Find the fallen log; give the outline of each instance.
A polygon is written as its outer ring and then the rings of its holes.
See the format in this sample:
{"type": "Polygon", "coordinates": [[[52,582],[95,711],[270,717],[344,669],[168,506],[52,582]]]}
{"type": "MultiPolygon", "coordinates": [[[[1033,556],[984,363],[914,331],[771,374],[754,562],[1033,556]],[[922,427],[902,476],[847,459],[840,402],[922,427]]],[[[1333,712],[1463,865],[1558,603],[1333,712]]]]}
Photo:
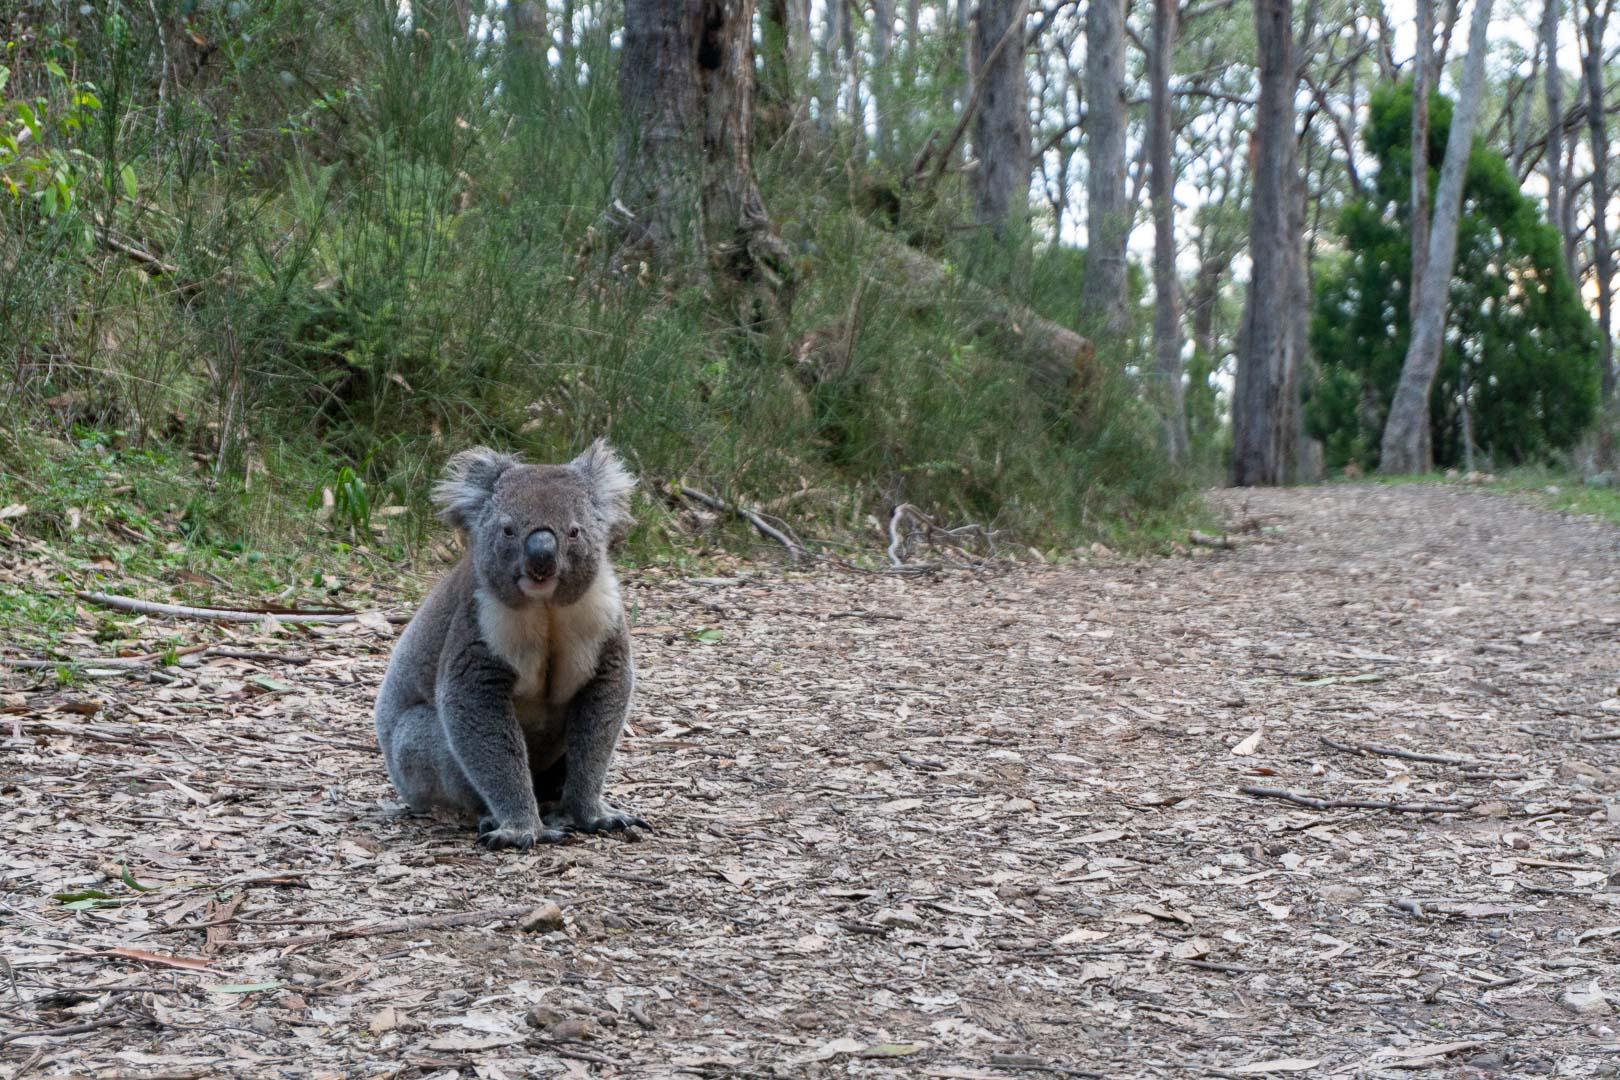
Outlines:
{"type": "Polygon", "coordinates": [[[965,278],[955,270],[863,220],[860,229],[895,271],[894,279],[936,304],[941,296],[960,295],[964,309],[979,330],[992,331],[1028,358],[1032,380],[1049,388],[1066,388],[1078,377],[1086,375],[1095,357],[1095,346],[1083,336],[988,287],[965,278]]]}

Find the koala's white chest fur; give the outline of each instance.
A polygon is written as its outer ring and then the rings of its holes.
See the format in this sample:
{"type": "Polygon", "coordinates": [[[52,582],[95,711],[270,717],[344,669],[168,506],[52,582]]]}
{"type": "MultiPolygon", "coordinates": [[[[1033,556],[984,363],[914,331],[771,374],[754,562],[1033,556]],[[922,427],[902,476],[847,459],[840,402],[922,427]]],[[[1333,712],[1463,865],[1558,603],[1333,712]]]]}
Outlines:
{"type": "Polygon", "coordinates": [[[479,629],[486,644],[517,673],[518,679],[512,695],[520,703],[519,714],[546,713],[572,699],[596,671],[602,645],[618,625],[622,613],[619,586],[611,569],[605,567],[579,602],[561,608],[542,603],[522,612],[511,609],[480,591],[477,596],[479,629]]]}

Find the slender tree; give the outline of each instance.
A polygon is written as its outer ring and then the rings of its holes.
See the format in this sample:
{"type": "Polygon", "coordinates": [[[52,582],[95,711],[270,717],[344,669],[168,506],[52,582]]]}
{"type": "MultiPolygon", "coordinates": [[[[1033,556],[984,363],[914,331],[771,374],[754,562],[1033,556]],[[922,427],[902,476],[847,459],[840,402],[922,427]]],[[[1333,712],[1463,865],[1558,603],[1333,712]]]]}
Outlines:
{"type": "Polygon", "coordinates": [[[1477,0],[1470,29],[1469,52],[1447,141],[1429,232],[1428,258],[1418,285],[1419,295],[1414,306],[1411,335],[1401,376],[1383,432],[1380,469],[1389,474],[1425,472],[1432,466],[1429,397],[1441,357],[1457,243],[1462,193],[1483,87],[1487,34],[1492,0],[1477,0]]]}
{"type": "Polygon", "coordinates": [[[1129,330],[1126,248],[1133,216],[1126,197],[1125,0],[1089,0],[1086,16],[1086,79],[1084,112],[1087,164],[1087,251],[1082,285],[1081,312],[1083,324],[1106,337],[1119,338],[1129,330]]]}
{"type": "Polygon", "coordinates": [[[893,154],[894,101],[892,60],[896,11],[895,0],[875,0],[872,12],[872,59],[871,72],[876,154],[880,160],[888,160],[893,154]]]}
{"type": "Polygon", "coordinates": [[[1166,450],[1173,463],[1183,462],[1188,450],[1188,432],[1182,380],[1182,335],[1177,281],[1174,200],[1175,178],[1171,168],[1172,130],[1170,78],[1178,15],[1176,0],[1154,0],[1150,77],[1149,167],[1151,171],[1150,190],[1155,238],[1153,272],[1155,291],[1155,314],[1153,328],[1156,373],[1160,387],[1160,406],[1164,416],[1166,450]]]}
{"type": "Polygon", "coordinates": [[[1615,375],[1613,363],[1612,308],[1613,253],[1608,232],[1608,147],[1604,76],[1604,36],[1613,0],[1585,0],[1584,47],[1582,55],[1582,67],[1587,100],[1587,113],[1592,169],[1591,191],[1593,232],[1593,270],[1596,280],[1598,317],[1600,336],[1601,388],[1605,402],[1613,397],[1615,375]]]}
{"type": "MultiPolygon", "coordinates": [[[[1564,155],[1563,138],[1563,74],[1558,62],[1558,32],[1562,15],[1562,0],[1545,0],[1539,31],[1541,49],[1544,55],[1544,90],[1548,129],[1543,156],[1547,182],[1547,220],[1563,233],[1564,218],[1563,205],[1565,183],[1562,171],[1564,155]]],[[[1573,279],[1574,273],[1572,248],[1566,243],[1564,249],[1566,269],[1573,279]]]]}
{"type": "Polygon", "coordinates": [[[1419,294],[1418,286],[1428,257],[1430,175],[1429,170],[1429,98],[1434,89],[1431,73],[1433,38],[1433,0],[1415,0],[1416,28],[1413,64],[1414,103],[1411,138],[1411,153],[1414,166],[1411,179],[1411,214],[1412,244],[1410,306],[1415,317],[1419,294]]]}
{"type": "Polygon", "coordinates": [[[1294,103],[1298,74],[1291,23],[1292,0],[1255,0],[1254,11],[1260,82],[1253,139],[1253,192],[1251,200],[1250,249],[1251,270],[1242,323],[1233,408],[1233,483],[1239,486],[1282,484],[1293,437],[1289,422],[1293,392],[1293,317],[1278,300],[1290,294],[1290,249],[1297,249],[1300,239],[1291,232],[1290,207],[1297,167],[1294,103]]]}

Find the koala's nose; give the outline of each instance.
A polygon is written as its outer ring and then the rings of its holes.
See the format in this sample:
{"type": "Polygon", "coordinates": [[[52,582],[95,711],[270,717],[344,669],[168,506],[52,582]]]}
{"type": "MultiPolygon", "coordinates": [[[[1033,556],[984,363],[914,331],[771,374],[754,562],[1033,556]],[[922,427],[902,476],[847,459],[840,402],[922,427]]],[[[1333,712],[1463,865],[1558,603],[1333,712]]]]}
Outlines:
{"type": "Polygon", "coordinates": [[[550,529],[537,529],[529,534],[525,541],[524,550],[526,571],[531,578],[542,580],[548,577],[555,571],[557,562],[557,542],[555,534],[550,529]]]}

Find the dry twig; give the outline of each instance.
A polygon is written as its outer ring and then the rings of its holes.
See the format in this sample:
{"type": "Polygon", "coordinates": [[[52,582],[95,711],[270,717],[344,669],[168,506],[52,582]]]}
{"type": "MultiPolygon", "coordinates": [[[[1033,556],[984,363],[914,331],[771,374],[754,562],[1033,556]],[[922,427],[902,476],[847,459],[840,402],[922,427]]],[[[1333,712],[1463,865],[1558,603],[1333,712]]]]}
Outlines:
{"type": "Polygon", "coordinates": [[[223,944],[233,948],[291,948],[356,938],[412,933],[425,930],[458,928],[494,922],[510,922],[534,910],[535,904],[386,921],[379,923],[337,929],[329,932],[298,937],[233,940],[223,944]]]}
{"type": "Polygon", "coordinates": [[[1339,751],[1372,756],[1393,757],[1412,761],[1456,766],[1465,769],[1483,769],[1491,763],[1475,759],[1452,755],[1423,753],[1370,743],[1353,743],[1341,742],[1324,736],[1319,739],[1323,745],[1339,751]]]}
{"type": "Polygon", "coordinates": [[[1341,809],[1361,809],[1405,813],[1456,813],[1470,811],[1477,803],[1473,802],[1450,804],[1405,803],[1390,801],[1333,798],[1323,799],[1282,789],[1245,785],[1238,789],[1242,793],[1258,797],[1276,799],[1318,810],[1341,809]]]}
{"type": "Polygon", "coordinates": [[[954,527],[942,527],[930,516],[908,502],[896,506],[891,513],[888,530],[890,541],[887,551],[892,567],[904,569],[910,536],[899,531],[902,523],[909,520],[920,525],[924,541],[931,543],[937,538],[946,546],[971,554],[970,550],[963,541],[964,537],[977,537],[984,546],[988,555],[993,551],[993,536],[989,529],[975,523],[954,527]]]}
{"type": "Polygon", "coordinates": [[[310,612],[269,607],[248,609],[189,606],[142,600],[121,595],[82,591],[75,594],[78,598],[101,606],[143,614],[224,622],[259,622],[272,618],[281,623],[312,623],[335,624],[353,622],[370,613],[342,611],[310,612]]]}

